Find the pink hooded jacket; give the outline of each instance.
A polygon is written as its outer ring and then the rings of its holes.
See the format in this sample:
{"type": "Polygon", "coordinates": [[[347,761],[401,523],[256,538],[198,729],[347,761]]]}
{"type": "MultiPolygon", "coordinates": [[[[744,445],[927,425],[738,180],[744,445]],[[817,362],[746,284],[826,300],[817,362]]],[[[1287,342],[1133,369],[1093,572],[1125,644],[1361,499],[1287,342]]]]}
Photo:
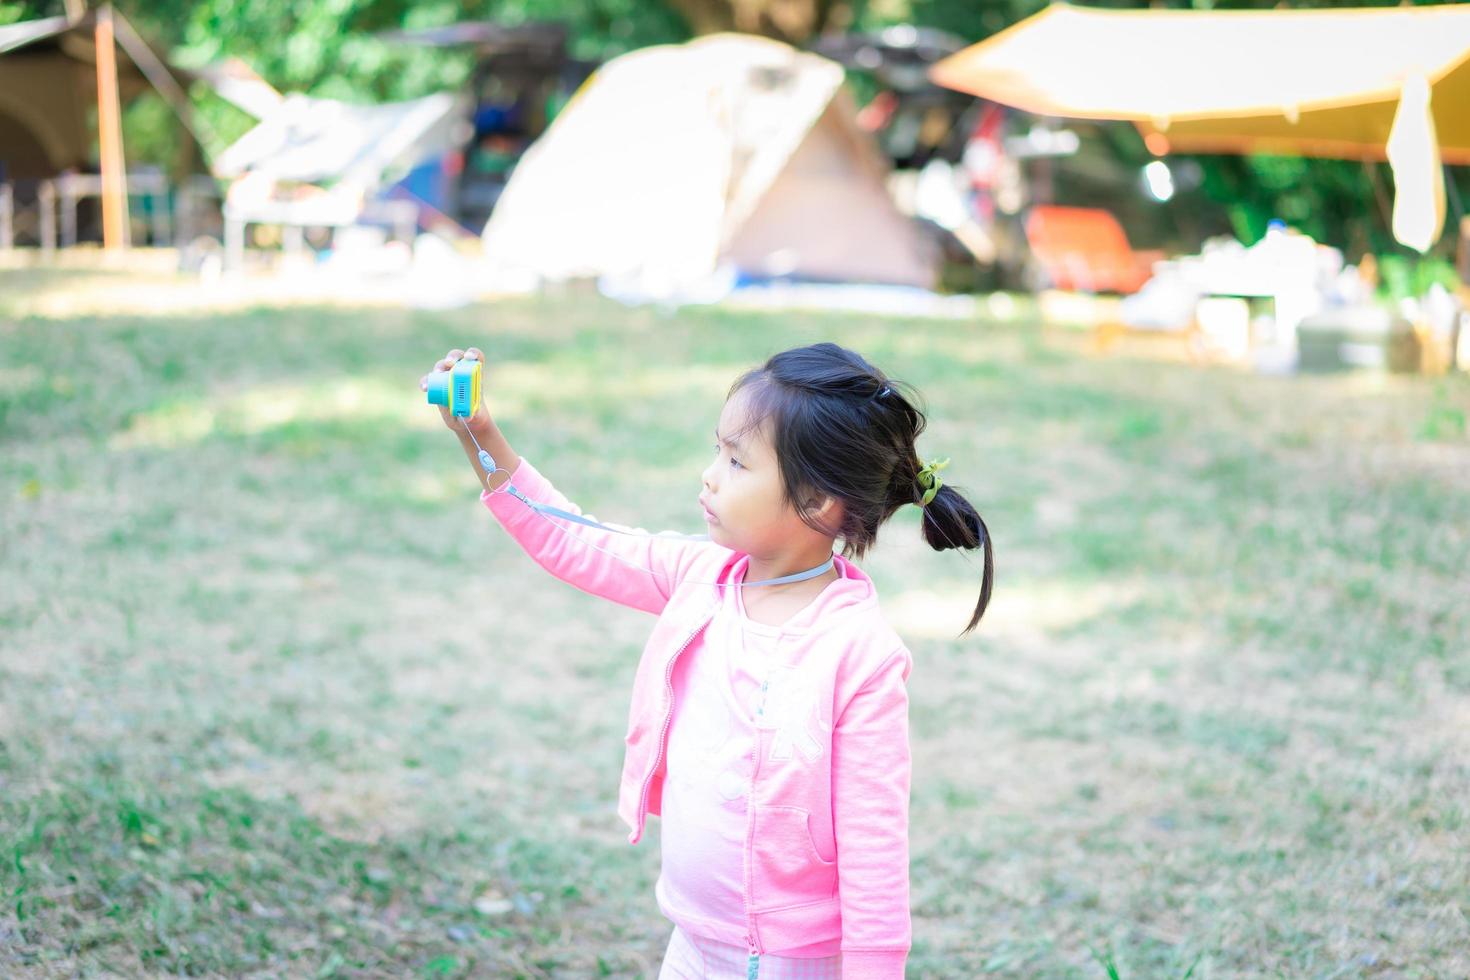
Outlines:
{"type": "MultiPolygon", "coordinates": [[[[906,682],[913,664],[909,650],[881,614],[872,581],[853,564],[836,554],[833,561],[841,576],[818,596],[820,629],[780,637],[779,655],[817,692],[808,731],[826,749],[811,763],[799,752],[788,764],[769,763],[773,730],[759,731],[758,767],[751,787],[746,842],[747,946],[752,953],[791,948],[841,936],[843,980],[891,980],[903,977],[911,938],[908,830],[910,763],[906,682]]],[[[674,662],[711,620],[721,601],[722,587],[704,583],[725,582],[742,555],[710,541],[657,535],[603,521],[640,534],[629,535],[547,518],[504,490],[482,493],[482,502],[527,554],[552,575],[584,591],[659,616],[635,670],[617,811],[631,829],[630,844],[642,838],[647,813],[660,814],[674,662]]],[[[509,481],[529,498],[587,517],[523,457],[509,481]]]]}

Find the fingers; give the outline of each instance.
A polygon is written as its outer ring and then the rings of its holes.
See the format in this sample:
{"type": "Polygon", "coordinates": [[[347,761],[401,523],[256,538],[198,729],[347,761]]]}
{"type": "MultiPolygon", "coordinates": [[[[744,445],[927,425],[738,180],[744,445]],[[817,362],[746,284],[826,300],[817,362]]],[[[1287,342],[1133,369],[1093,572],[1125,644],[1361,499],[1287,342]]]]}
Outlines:
{"type": "MultiPolygon", "coordinates": [[[[457,362],[462,359],[484,361],[483,353],[477,348],[471,347],[463,350],[456,348],[451,350],[441,359],[434,363],[431,373],[443,372],[452,370],[457,362]]],[[[428,375],[424,375],[420,380],[419,386],[421,391],[427,391],[428,375]]]]}
{"type": "Polygon", "coordinates": [[[465,352],[458,349],[453,349],[447,353],[445,357],[435,362],[433,366],[433,372],[449,371],[453,368],[455,363],[464,356],[465,352]]]}
{"type": "Polygon", "coordinates": [[[451,370],[458,361],[464,359],[484,361],[483,353],[477,348],[472,347],[465,350],[456,348],[449,351],[444,358],[434,364],[434,370],[451,370]]]}

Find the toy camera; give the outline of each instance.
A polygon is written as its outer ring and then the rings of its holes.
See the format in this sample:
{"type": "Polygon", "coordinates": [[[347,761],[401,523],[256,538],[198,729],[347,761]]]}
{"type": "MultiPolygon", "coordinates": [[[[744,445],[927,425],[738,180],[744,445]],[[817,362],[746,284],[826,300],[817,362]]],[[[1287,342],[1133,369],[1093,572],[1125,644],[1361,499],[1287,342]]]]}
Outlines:
{"type": "Polygon", "coordinates": [[[447,407],[453,416],[468,417],[472,415],[481,398],[481,362],[473,359],[460,359],[449,372],[436,372],[429,375],[427,382],[427,403],[447,407]]]}

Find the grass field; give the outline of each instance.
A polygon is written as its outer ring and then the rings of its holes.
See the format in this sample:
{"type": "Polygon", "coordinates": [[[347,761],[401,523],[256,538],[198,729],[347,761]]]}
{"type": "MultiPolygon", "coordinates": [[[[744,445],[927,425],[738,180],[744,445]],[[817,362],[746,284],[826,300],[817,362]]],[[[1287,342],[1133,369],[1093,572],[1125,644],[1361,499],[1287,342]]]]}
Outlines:
{"type": "Polygon", "coordinates": [[[653,618],[591,598],[539,572],[484,511],[459,449],[417,390],[417,378],[451,345],[478,344],[490,355],[489,403],[513,444],[587,511],[637,526],[699,531],[698,484],[724,391],[737,373],[779,349],[826,338],[853,347],[924,392],[932,419],[919,451],[954,459],[944,477],[975,500],[997,540],[995,601],[977,635],[955,641],[979,590],[978,558],[924,548],[915,507],[896,515],[865,565],[911,650],[913,977],[1467,977],[1470,965],[1470,383],[1462,378],[1262,377],[1119,357],[1092,359],[1033,324],[630,310],[586,297],[435,313],[337,307],[110,313],[77,301],[99,277],[9,272],[0,285],[0,976],[654,977],[669,931],[654,902],[659,823],[633,848],[613,810],[632,670],[653,618]]]}

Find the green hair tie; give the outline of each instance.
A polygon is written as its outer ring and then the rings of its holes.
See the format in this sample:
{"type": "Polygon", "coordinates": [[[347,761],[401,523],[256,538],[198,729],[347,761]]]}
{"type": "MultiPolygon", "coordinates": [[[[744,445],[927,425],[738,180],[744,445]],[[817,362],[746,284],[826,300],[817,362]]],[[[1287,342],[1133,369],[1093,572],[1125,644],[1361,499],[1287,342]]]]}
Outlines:
{"type": "Polygon", "coordinates": [[[943,484],[937,473],[949,465],[950,459],[946,457],[941,459],[931,460],[921,469],[917,477],[919,485],[926,488],[919,505],[923,507],[929,504],[943,484]]]}

